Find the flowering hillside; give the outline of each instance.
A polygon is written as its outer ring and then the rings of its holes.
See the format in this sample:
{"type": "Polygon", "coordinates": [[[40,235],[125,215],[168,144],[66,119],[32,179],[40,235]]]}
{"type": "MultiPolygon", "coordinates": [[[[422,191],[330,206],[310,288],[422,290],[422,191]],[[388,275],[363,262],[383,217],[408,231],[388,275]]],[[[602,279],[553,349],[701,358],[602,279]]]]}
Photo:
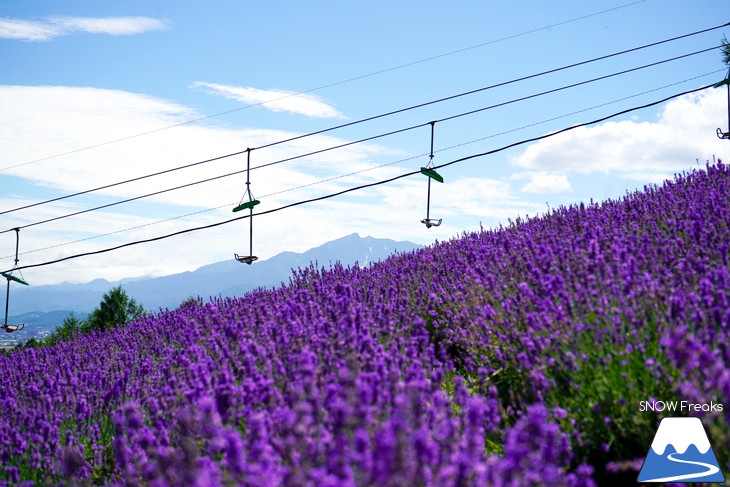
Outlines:
{"type": "MultiPolygon", "coordinates": [[[[367,268],[303,269],[285,287],[207,303],[191,300],[176,310],[161,312],[101,334],[84,335],[56,346],[25,350],[0,359],[0,475],[6,485],[76,484],[86,485],[285,486],[563,486],[628,485],[634,482],[662,414],[639,409],[641,400],[684,400],[694,404],[720,403],[730,395],[730,276],[727,269],[730,234],[730,168],[719,163],[612,202],[553,210],[549,215],[475,233],[416,252],[396,256],[367,268]]],[[[730,435],[726,411],[699,411],[723,468],[728,469],[730,435]]]]}

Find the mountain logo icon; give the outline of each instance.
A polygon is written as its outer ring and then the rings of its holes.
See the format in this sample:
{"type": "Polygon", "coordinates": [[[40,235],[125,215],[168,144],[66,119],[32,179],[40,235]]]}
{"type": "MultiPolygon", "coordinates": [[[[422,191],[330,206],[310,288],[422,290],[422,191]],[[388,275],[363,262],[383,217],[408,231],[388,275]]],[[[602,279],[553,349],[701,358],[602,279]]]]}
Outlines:
{"type": "Polygon", "coordinates": [[[700,419],[696,417],[669,417],[663,418],[656,433],[640,472],[637,481],[650,483],[679,482],[724,482],[725,478],[716,458],[708,437],[700,419]]]}

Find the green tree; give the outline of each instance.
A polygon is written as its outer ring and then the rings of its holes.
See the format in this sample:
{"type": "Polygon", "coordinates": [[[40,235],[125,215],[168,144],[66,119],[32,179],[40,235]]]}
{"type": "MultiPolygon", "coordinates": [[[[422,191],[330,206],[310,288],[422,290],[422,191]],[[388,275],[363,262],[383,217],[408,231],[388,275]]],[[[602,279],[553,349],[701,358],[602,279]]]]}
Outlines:
{"type": "Polygon", "coordinates": [[[144,312],[144,308],[129,297],[120,285],[113,288],[104,295],[99,307],[92,311],[81,328],[81,332],[88,332],[96,330],[102,331],[130,321],[136,318],[144,312]]]}
{"type": "Polygon", "coordinates": [[[62,325],[58,326],[55,331],[45,338],[44,343],[46,345],[54,345],[60,342],[67,341],[80,332],[84,322],[77,317],[74,312],[71,312],[64,320],[62,325]]]}
{"type": "Polygon", "coordinates": [[[24,342],[23,347],[28,348],[37,348],[42,346],[43,342],[36,339],[36,338],[32,337],[30,338],[24,342]]]}

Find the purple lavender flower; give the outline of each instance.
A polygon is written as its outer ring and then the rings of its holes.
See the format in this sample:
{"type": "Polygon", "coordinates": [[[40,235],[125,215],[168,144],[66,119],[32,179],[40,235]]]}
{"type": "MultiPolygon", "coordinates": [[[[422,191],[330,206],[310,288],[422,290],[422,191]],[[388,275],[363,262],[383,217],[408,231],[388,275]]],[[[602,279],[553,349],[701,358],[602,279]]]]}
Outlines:
{"type": "MultiPolygon", "coordinates": [[[[584,463],[585,452],[598,452],[611,441],[604,433],[631,427],[635,397],[657,396],[656,383],[699,403],[730,397],[730,272],[728,268],[730,168],[718,163],[617,200],[559,208],[544,217],[521,219],[507,227],[473,233],[367,267],[306,268],[296,271],[288,285],[146,315],[136,324],[0,357],[0,482],[20,483],[73,476],[82,483],[103,472],[108,485],[439,485],[545,485],[590,487],[593,475],[607,472],[596,458],[593,467],[584,463]],[[579,407],[570,398],[591,396],[579,407]]],[[[726,419],[720,414],[710,418],[717,445],[728,445],[726,419]]],[[[613,458],[615,466],[636,458],[613,458]]],[[[617,441],[606,454],[617,455],[617,441]]]]}

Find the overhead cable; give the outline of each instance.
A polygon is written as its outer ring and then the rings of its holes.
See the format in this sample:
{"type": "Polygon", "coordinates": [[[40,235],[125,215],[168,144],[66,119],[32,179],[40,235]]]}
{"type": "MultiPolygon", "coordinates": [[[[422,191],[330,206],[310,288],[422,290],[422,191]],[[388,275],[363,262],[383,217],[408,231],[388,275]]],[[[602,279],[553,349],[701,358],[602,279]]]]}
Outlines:
{"type": "MultiPolygon", "coordinates": [[[[442,153],[450,150],[529,128],[539,125],[571,116],[658,91],[690,81],[724,72],[726,69],[720,69],[638,93],[596,105],[517,127],[506,130],[439,149],[433,153],[442,153]]],[[[232,207],[237,203],[233,201],[219,206],[141,224],[117,230],[45,247],[21,252],[20,256],[92,240],[172,221],[226,208],[232,207]]],[[[355,171],[327,178],[266,194],[260,196],[262,199],[306,188],[356,175],[428,156],[426,153],[416,155],[355,171]]],[[[5,256],[0,259],[5,259],[13,256],[5,256]]]]}
{"type": "MultiPolygon", "coordinates": [[[[697,92],[712,87],[713,83],[699,88],[678,93],[654,102],[624,110],[592,121],[570,126],[563,129],[540,136],[522,140],[497,149],[467,156],[439,165],[435,165],[434,169],[446,167],[459,163],[500,152],[520,145],[545,139],[582,127],[602,122],[621,115],[660,104],[677,97],[697,92]]],[[[45,262],[16,267],[13,269],[20,270],[46,266],[78,258],[106,253],[124,248],[158,241],[184,234],[216,227],[244,219],[249,218],[251,215],[243,215],[234,218],[206,225],[195,227],[148,239],[134,241],[100,250],[81,253],[45,262]]],[[[420,170],[416,170],[387,179],[365,184],[322,196],[300,201],[257,213],[251,216],[266,215],[294,207],[328,199],[352,192],[388,183],[414,175],[420,174],[420,170]]],[[[11,272],[11,268],[2,272],[11,272]]]]}
{"type": "MultiPolygon", "coordinates": [[[[543,76],[550,74],[644,49],[729,26],[730,22],[725,24],[633,48],[621,51],[560,67],[468,91],[368,117],[354,121],[334,126],[251,148],[251,150],[258,150],[329,132],[362,123],[398,114],[420,108],[474,94],[488,90],[543,76]]],[[[164,174],[208,163],[243,154],[246,150],[239,151],[188,164],[113,183],[30,204],[8,210],[0,211],[0,215],[94,192],[164,174]]]]}
{"type": "Polygon", "coordinates": [[[292,97],[303,95],[317,91],[382,74],[456,54],[530,34],[592,17],[645,2],[647,0],[640,0],[582,16],[522,32],[471,46],[444,53],[358,76],[342,80],[306,90],[292,93],[272,99],[209,115],[148,131],[112,140],[77,149],[6,167],[0,168],[0,172],[10,169],[40,162],[76,153],[147,135],[198,122],[278,101],[292,97]]]}
{"type": "MultiPolygon", "coordinates": [[[[610,74],[598,77],[549,90],[461,113],[436,120],[433,122],[442,122],[447,121],[534,98],[595,82],[628,73],[710,51],[718,48],[716,46],[702,50],[610,74]]],[[[131,202],[217,180],[244,173],[248,170],[238,170],[232,172],[153,192],[62,215],[20,226],[21,229],[39,225],[131,202]]],[[[349,146],[413,130],[430,124],[432,122],[426,122],[407,127],[314,151],[252,167],[251,170],[259,169],[349,146]]],[[[0,231],[0,234],[10,232],[13,228],[0,231]]]]}

